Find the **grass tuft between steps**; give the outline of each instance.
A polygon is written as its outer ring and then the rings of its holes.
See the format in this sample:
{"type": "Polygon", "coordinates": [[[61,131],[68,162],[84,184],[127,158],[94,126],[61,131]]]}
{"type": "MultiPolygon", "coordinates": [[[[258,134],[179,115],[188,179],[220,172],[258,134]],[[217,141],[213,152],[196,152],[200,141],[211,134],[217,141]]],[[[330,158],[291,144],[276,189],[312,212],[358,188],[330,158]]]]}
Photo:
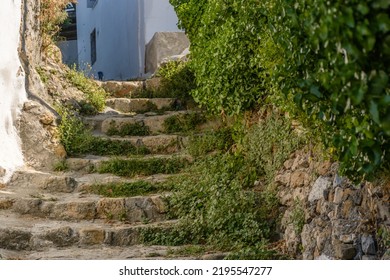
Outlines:
{"type": "Polygon", "coordinates": [[[165,191],[169,191],[173,189],[173,187],[171,184],[163,183],[153,183],[145,181],[137,181],[135,182],[116,183],[102,184],[95,184],[91,186],[87,190],[88,192],[101,195],[107,197],[127,197],[145,195],[156,193],[159,193],[165,191]]]}
{"type": "Polygon", "coordinates": [[[97,169],[97,173],[111,173],[120,176],[132,177],[136,175],[140,175],[147,176],[155,174],[174,174],[179,172],[190,164],[190,160],[183,158],[161,158],[139,159],[122,159],[116,158],[103,162],[97,169]]]}

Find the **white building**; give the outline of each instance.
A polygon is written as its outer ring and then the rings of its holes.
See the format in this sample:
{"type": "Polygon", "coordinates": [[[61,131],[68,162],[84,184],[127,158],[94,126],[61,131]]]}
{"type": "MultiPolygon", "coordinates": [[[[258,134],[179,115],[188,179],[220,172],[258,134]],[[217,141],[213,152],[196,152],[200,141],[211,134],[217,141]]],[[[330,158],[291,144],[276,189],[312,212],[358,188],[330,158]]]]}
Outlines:
{"type": "Polygon", "coordinates": [[[90,71],[91,76],[98,77],[98,71],[104,75],[104,80],[125,80],[144,76],[145,54],[145,46],[153,36],[155,32],[164,31],[179,31],[177,24],[178,20],[173,8],[169,3],[169,0],[78,0],[76,12],[77,14],[77,37],[78,63],[80,70],[90,71]]]}

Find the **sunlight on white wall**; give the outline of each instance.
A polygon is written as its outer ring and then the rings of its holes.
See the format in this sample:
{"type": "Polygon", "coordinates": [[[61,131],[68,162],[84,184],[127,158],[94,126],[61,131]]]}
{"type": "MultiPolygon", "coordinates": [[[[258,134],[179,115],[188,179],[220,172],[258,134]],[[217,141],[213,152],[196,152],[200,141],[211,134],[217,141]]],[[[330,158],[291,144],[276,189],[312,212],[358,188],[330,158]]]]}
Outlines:
{"type": "Polygon", "coordinates": [[[0,91],[0,183],[8,180],[16,168],[23,165],[23,157],[20,145],[20,141],[15,126],[22,104],[26,100],[25,81],[25,76],[21,66],[18,54],[19,41],[20,37],[21,11],[21,0],[2,0],[2,5],[0,11],[0,91]]]}

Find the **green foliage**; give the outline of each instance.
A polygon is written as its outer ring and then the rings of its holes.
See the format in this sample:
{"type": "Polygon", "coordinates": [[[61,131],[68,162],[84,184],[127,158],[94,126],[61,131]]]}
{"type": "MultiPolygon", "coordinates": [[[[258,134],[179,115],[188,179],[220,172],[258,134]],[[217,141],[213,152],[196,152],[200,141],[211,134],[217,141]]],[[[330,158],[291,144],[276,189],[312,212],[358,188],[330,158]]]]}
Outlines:
{"type": "Polygon", "coordinates": [[[68,166],[66,160],[61,160],[54,164],[54,168],[53,166],[54,171],[64,171],[68,170],[69,167],[68,166]]]}
{"type": "Polygon", "coordinates": [[[276,113],[270,113],[272,114],[259,122],[259,123],[252,126],[247,134],[244,138],[243,147],[252,166],[257,168],[256,173],[260,175],[265,181],[267,184],[271,183],[275,176],[277,171],[281,168],[282,164],[287,160],[290,154],[302,146],[306,141],[305,135],[297,135],[297,133],[292,130],[290,121],[284,116],[279,115],[276,113]]]}
{"type": "Polygon", "coordinates": [[[232,133],[231,129],[227,128],[223,128],[216,131],[212,131],[206,132],[202,134],[192,135],[190,138],[187,148],[188,151],[191,156],[197,157],[206,155],[211,152],[215,151],[226,152],[233,144],[232,133]]]}
{"type": "MultiPolygon", "coordinates": [[[[283,116],[274,113],[260,123],[247,130],[243,129],[240,133],[244,138],[240,146],[235,148],[233,153],[231,147],[223,146],[228,152],[216,153],[202,158],[194,163],[185,173],[174,180],[176,187],[173,195],[167,198],[170,206],[170,214],[172,218],[178,218],[180,222],[173,232],[148,232],[148,242],[154,244],[174,245],[189,244],[207,244],[215,248],[232,251],[230,258],[251,258],[255,259],[280,258],[273,251],[266,248],[266,241],[270,236],[278,219],[278,202],[272,183],[271,177],[288,157],[292,151],[302,143],[301,137],[292,131],[290,122],[283,116]],[[262,190],[253,188],[255,180],[262,179],[262,190]]],[[[204,155],[215,147],[222,143],[221,139],[227,139],[231,146],[236,146],[231,139],[235,131],[230,128],[206,136],[202,141],[210,141],[210,143],[200,142],[200,148],[194,149],[196,154],[204,155]]]]}
{"type": "Polygon", "coordinates": [[[314,121],[315,129],[321,129],[325,144],[336,148],[336,155],[341,164],[342,171],[354,180],[366,178],[381,166],[388,166],[390,162],[388,153],[390,146],[390,88],[389,83],[390,55],[390,20],[389,15],[390,1],[368,1],[363,2],[356,0],[346,2],[339,0],[328,1],[320,0],[315,2],[275,0],[267,12],[273,38],[280,49],[281,61],[274,69],[274,80],[286,95],[291,95],[298,106],[314,121]]]}
{"type": "Polygon", "coordinates": [[[45,84],[48,82],[49,78],[49,77],[46,71],[41,67],[36,67],[36,70],[37,72],[40,77],[41,81],[45,84]]]}
{"type": "Polygon", "coordinates": [[[85,126],[78,115],[73,111],[64,107],[58,107],[57,111],[61,117],[61,122],[58,127],[60,140],[68,154],[73,155],[87,154],[89,153],[97,155],[120,155],[143,154],[148,154],[149,150],[144,147],[136,147],[129,142],[117,140],[112,140],[93,136],[92,134],[85,126]]]}
{"type": "Polygon", "coordinates": [[[294,207],[292,213],[291,211],[290,220],[291,222],[294,227],[295,232],[298,236],[302,233],[303,227],[305,223],[305,214],[302,202],[296,199],[294,202],[294,207]]]}
{"type": "Polygon", "coordinates": [[[107,197],[129,197],[134,196],[145,195],[153,193],[157,193],[163,191],[167,191],[172,189],[172,185],[161,183],[152,183],[145,181],[135,181],[137,182],[120,183],[98,184],[92,185],[88,190],[89,192],[101,195],[107,197]]]}
{"type": "Polygon", "coordinates": [[[67,79],[76,87],[81,91],[85,93],[86,97],[86,102],[80,105],[85,109],[85,113],[91,114],[95,114],[98,112],[103,110],[105,106],[105,99],[107,95],[103,88],[99,87],[94,81],[86,77],[84,73],[77,71],[75,67],[71,68],[73,69],[69,69],[66,75],[67,79]]]}
{"type": "Polygon", "coordinates": [[[115,159],[111,159],[102,163],[99,167],[97,171],[100,173],[112,173],[116,175],[122,176],[126,176],[131,177],[137,175],[142,175],[147,176],[155,174],[172,174],[176,173],[180,171],[185,167],[189,165],[189,161],[184,158],[158,158],[136,159],[121,159],[117,158],[115,159]]]}
{"type": "Polygon", "coordinates": [[[356,0],[347,1],[338,0],[298,1],[276,0],[265,1],[249,0],[220,0],[206,1],[184,0],[170,0],[178,15],[181,27],[185,29],[191,41],[191,65],[196,77],[197,89],[193,91],[194,99],[214,112],[224,112],[230,114],[238,114],[257,105],[275,101],[283,110],[288,109],[293,116],[297,113],[311,129],[319,134],[323,142],[340,162],[341,171],[355,181],[372,178],[374,172],[381,168],[390,169],[390,81],[389,77],[390,61],[390,2],[370,0],[363,2],[356,0]],[[285,100],[280,98],[281,94],[285,96],[285,100]]]}
{"type": "Polygon", "coordinates": [[[176,115],[169,117],[165,120],[163,125],[164,127],[164,131],[167,133],[189,132],[195,130],[197,126],[206,122],[207,121],[205,116],[204,115],[199,113],[194,112],[192,113],[191,113],[176,115]]]}
{"type": "Polygon", "coordinates": [[[108,135],[112,136],[113,135],[118,135],[123,137],[126,136],[145,136],[150,135],[150,128],[142,123],[143,122],[137,122],[135,123],[129,123],[125,124],[118,129],[117,127],[113,125],[108,129],[107,134],[108,135]]]}
{"type": "Polygon", "coordinates": [[[61,121],[58,127],[60,140],[64,147],[66,151],[70,154],[76,154],[84,150],[88,149],[87,142],[91,137],[90,132],[86,130],[84,125],[81,120],[76,114],[75,112],[65,107],[61,107],[57,107],[57,111],[61,117],[61,121]]]}
{"type": "Polygon", "coordinates": [[[259,49],[262,43],[265,18],[259,10],[262,5],[256,0],[199,1],[191,0],[170,0],[178,15],[181,25],[185,30],[191,41],[191,67],[195,74],[197,86],[192,93],[195,100],[213,112],[217,113],[224,112],[229,114],[238,113],[255,105],[265,92],[263,80],[264,76],[259,49]]]}
{"type": "Polygon", "coordinates": [[[181,229],[186,232],[185,236],[191,236],[194,243],[208,244],[222,248],[235,248],[241,244],[250,246],[269,236],[271,224],[265,215],[271,211],[261,211],[265,204],[259,206],[256,202],[259,197],[256,193],[246,189],[253,184],[254,178],[248,169],[243,156],[224,154],[206,158],[202,161],[195,164],[187,173],[192,175],[182,179],[177,188],[178,190],[169,200],[172,207],[171,211],[181,219],[182,225],[181,229]]]}
{"type": "Polygon", "coordinates": [[[158,70],[156,74],[157,77],[160,77],[160,82],[158,87],[148,88],[144,88],[139,90],[134,94],[138,97],[151,98],[180,98],[183,103],[182,106],[185,106],[187,101],[191,99],[190,92],[196,87],[194,74],[188,62],[182,61],[171,61],[162,65],[158,70]]]}

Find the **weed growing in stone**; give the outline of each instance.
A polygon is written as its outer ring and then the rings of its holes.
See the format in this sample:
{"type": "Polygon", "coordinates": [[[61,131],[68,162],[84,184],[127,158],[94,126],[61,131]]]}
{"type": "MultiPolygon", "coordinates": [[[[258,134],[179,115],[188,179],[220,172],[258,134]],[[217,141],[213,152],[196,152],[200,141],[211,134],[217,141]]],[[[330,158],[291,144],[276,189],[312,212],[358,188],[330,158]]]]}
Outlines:
{"type": "Polygon", "coordinates": [[[83,106],[89,109],[84,112],[91,114],[92,113],[96,114],[98,112],[103,110],[105,106],[105,99],[107,95],[103,88],[99,87],[94,81],[86,77],[83,72],[77,71],[75,67],[71,68],[73,69],[69,69],[66,75],[67,79],[76,87],[81,91],[85,93],[86,97],[86,103],[91,105],[89,107],[83,106]]]}
{"type": "Polygon", "coordinates": [[[88,188],[89,192],[101,195],[107,197],[129,197],[134,196],[145,195],[155,193],[159,193],[159,192],[172,190],[173,186],[168,184],[162,183],[152,183],[145,181],[138,181],[134,182],[119,183],[99,184],[95,184],[88,188]]]}
{"type": "Polygon", "coordinates": [[[184,168],[189,165],[188,159],[182,158],[160,158],[138,159],[121,159],[117,158],[115,159],[111,159],[102,163],[102,165],[96,170],[100,173],[112,173],[116,175],[123,176],[132,177],[136,175],[141,175],[146,176],[156,174],[174,174],[180,172],[184,168]]]}
{"type": "Polygon", "coordinates": [[[198,125],[205,123],[207,121],[205,116],[202,114],[193,112],[193,113],[184,114],[180,115],[175,115],[168,118],[164,121],[164,131],[167,133],[186,133],[192,131],[196,129],[198,125]]]}
{"type": "Polygon", "coordinates": [[[138,123],[128,124],[130,123],[125,124],[119,128],[115,127],[117,126],[112,125],[107,132],[107,135],[113,136],[114,135],[118,135],[123,137],[126,136],[145,136],[150,135],[150,128],[142,123],[136,122],[138,123]]]}

